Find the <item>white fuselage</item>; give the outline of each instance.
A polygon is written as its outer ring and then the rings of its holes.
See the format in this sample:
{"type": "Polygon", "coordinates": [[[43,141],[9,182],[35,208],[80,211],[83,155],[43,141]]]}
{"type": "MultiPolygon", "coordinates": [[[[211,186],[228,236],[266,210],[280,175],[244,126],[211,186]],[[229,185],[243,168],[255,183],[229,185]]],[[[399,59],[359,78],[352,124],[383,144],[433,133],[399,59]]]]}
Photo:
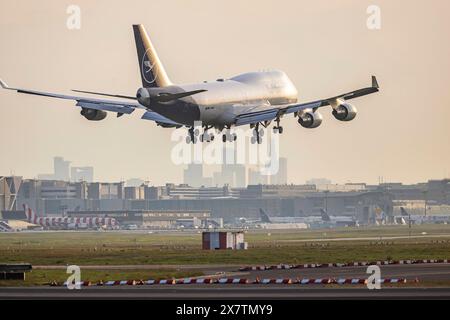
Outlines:
{"type": "MultiPolygon", "coordinates": [[[[174,90],[187,92],[197,90],[207,90],[181,101],[173,102],[168,105],[160,106],[151,105],[151,108],[170,119],[185,124],[191,124],[193,120],[200,121],[205,125],[220,127],[225,126],[233,125],[237,116],[241,114],[279,107],[298,102],[298,91],[285,73],[277,70],[276,71],[254,72],[242,74],[228,79],[192,84],[171,86],[174,90]],[[185,122],[186,115],[197,113],[195,120],[191,118],[185,122]],[[180,116],[184,111],[184,117],[180,116]]],[[[164,88],[167,91],[169,87],[164,88]]]]}
{"type": "Polygon", "coordinates": [[[203,89],[209,90],[193,97],[200,110],[200,120],[207,125],[227,125],[233,123],[237,115],[254,111],[258,111],[267,108],[271,108],[297,102],[298,98],[298,91],[285,73],[278,71],[247,73],[226,80],[193,85],[181,86],[187,90],[203,89]]]}

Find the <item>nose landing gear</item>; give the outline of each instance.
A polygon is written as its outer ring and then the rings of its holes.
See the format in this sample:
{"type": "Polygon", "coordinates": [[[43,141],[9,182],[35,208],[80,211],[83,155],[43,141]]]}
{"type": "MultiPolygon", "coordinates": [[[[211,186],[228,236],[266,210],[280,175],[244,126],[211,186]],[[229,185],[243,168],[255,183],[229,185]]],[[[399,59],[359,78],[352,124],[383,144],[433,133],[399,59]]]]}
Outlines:
{"type": "Polygon", "coordinates": [[[188,144],[193,143],[191,144],[196,144],[198,140],[199,133],[200,133],[199,129],[194,129],[194,127],[191,127],[188,131],[188,136],[186,138],[186,143],[188,144]]]}
{"type": "Polygon", "coordinates": [[[214,141],[215,137],[213,133],[208,133],[208,130],[212,128],[210,127],[204,127],[204,132],[200,135],[200,130],[197,128],[191,127],[188,131],[188,135],[186,138],[186,143],[189,144],[191,143],[196,144],[200,139],[200,142],[209,142],[214,141]]]}

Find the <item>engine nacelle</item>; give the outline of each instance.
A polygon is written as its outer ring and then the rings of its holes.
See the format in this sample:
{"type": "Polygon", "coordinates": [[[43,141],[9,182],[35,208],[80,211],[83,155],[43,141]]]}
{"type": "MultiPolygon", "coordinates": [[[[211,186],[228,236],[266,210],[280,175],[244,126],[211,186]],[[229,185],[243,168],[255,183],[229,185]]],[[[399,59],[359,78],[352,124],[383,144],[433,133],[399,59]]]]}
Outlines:
{"type": "Polygon", "coordinates": [[[354,119],[356,117],[357,113],[357,109],[352,105],[348,103],[342,103],[344,104],[340,104],[337,108],[332,111],[333,116],[338,120],[341,121],[350,121],[354,119]]]}
{"type": "Polygon", "coordinates": [[[107,116],[107,112],[100,110],[91,109],[87,108],[82,108],[81,112],[79,113],[83,116],[88,120],[93,121],[99,121],[105,119],[107,116]]]}
{"type": "Polygon", "coordinates": [[[299,119],[298,118],[298,122],[302,127],[310,129],[316,128],[320,126],[322,122],[323,118],[323,116],[317,111],[315,112],[311,111],[307,111],[298,115],[299,119]]]}

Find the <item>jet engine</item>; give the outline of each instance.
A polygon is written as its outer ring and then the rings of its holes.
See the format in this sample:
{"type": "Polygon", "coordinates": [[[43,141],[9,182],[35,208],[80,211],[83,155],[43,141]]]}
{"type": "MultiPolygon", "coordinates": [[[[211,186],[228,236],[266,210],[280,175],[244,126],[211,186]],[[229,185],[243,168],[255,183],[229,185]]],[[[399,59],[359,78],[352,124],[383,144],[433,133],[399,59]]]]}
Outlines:
{"type": "Polygon", "coordinates": [[[317,111],[313,112],[315,111],[309,110],[311,111],[305,111],[297,116],[299,117],[298,122],[302,127],[310,129],[316,128],[320,126],[322,122],[323,118],[321,114],[317,111]]]}
{"type": "Polygon", "coordinates": [[[107,115],[107,112],[100,110],[91,109],[87,108],[82,108],[81,112],[79,113],[83,116],[88,120],[93,121],[99,121],[105,119],[107,115]]]}
{"type": "Polygon", "coordinates": [[[357,113],[357,109],[352,105],[348,103],[343,103],[333,110],[332,113],[335,118],[340,121],[350,121],[354,119],[356,117],[357,113]]]}

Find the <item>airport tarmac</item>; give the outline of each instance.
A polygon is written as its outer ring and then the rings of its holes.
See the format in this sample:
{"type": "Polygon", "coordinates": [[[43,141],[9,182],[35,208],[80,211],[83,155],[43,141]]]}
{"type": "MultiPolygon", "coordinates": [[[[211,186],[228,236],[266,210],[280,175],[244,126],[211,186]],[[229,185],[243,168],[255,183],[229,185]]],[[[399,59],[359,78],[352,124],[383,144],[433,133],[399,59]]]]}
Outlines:
{"type": "Polygon", "coordinates": [[[322,287],[306,288],[298,285],[282,286],[245,285],[239,286],[214,285],[202,286],[196,285],[176,286],[159,286],[123,287],[90,287],[77,290],[69,290],[64,287],[36,287],[14,288],[0,288],[0,299],[101,299],[192,299],[196,300],[201,299],[274,299],[368,299],[450,299],[450,288],[384,288],[380,290],[369,290],[365,288],[326,288],[322,287]]]}

